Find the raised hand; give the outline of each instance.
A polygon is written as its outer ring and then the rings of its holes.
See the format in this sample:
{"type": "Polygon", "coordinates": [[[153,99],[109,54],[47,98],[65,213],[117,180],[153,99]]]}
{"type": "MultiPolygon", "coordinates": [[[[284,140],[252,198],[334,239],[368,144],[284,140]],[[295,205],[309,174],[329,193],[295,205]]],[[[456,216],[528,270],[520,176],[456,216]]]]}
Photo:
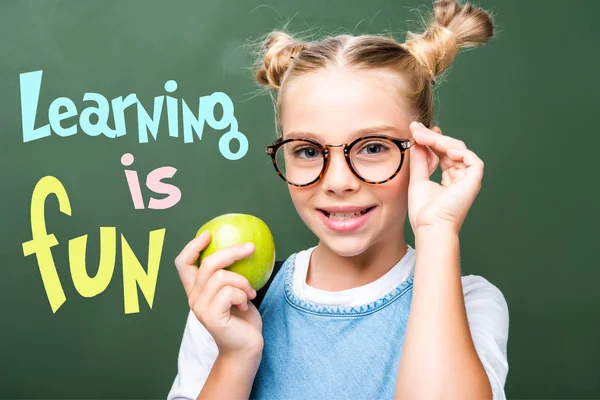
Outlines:
{"type": "Polygon", "coordinates": [[[481,187],[484,167],[483,161],[473,152],[468,150],[464,142],[448,136],[444,136],[437,127],[432,130],[417,122],[412,122],[410,126],[415,143],[410,150],[410,178],[408,198],[409,219],[414,233],[420,228],[430,226],[440,227],[453,230],[458,234],[466,216],[481,187]],[[442,184],[430,180],[430,176],[437,166],[438,161],[442,169],[442,184]]]}

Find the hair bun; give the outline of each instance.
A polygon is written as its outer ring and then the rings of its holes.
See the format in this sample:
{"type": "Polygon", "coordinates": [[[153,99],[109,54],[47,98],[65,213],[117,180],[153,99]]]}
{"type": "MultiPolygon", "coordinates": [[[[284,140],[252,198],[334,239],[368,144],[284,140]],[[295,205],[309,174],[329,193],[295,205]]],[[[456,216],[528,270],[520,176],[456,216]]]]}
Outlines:
{"type": "Polygon", "coordinates": [[[435,0],[434,5],[434,15],[427,30],[421,34],[408,33],[405,46],[415,57],[420,64],[429,72],[430,79],[434,79],[448,68],[461,48],[478,46],[484,44],[493,37],[494,30],[492,18],[487,12],[468,3],[462,5],[456,0],[435,0]]]}
{"type": "Polygon", "coordinates": [[[264,43],[264,48],[265,52],[263,58],[263,65],[256,70],[256,79],[259,84],[270,86],[278,90],[282,80],[293,58],[298,56],[307,45],[307,43],[296,41],[289,35],[283,32],[275,31],[268,35],[264,43]]]}

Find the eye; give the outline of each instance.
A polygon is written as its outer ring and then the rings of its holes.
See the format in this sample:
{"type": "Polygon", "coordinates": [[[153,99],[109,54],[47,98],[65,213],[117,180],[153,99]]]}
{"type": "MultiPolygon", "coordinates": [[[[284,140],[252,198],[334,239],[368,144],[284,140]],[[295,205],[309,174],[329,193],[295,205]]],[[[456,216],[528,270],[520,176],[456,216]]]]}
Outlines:
{"type": "Polygon", "coordinates": [[[363,144],[362,144],[359,150],[360,153],[369,155],[373,155],[384,152],[390,149],[390,148],[389,144],[387,144],[381,141],[370,141],[363,144]]]}
{"type": "Polygon", "coordinates": [[[312,159],[316,158],[321,157],[321,151],[317,147],[308,145],[302,145],[294,149],[294,155],[301,158],[308,159],[312,159]]]}

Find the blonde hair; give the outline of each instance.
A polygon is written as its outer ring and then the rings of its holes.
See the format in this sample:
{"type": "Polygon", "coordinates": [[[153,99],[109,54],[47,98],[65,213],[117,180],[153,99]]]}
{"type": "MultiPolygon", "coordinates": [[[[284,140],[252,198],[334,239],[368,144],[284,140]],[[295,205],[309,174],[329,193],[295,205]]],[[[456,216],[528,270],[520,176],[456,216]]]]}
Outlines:
{"type": "Polygon", "coordinates": [[[417,34],[408,31],[406,43],[399,43],[391,37],[372,35],[353,36],[349,35],[341,35],[311,42],[297,41],[289,34],[279,31],[271,32],[266,39],[255,76],[259,84],[269,86],[278,92],[277,99],[276,112],[282,113],[281,103],[286,87],[297,76],[332,66],[363,69],[384,69],[402,76],[408,84],[409,89],[404,91],[405,98],[412,107],[418,121],[429,127],[433,122],[433,94],[432,85],[437,77],[446,71],[461,48],[483,45],[493,36],[494,30],[492,19],[489,13],[468,3],[462,5],[456,0],[436,0],[433,5],[433,12],[425,32],[417,34]]]}

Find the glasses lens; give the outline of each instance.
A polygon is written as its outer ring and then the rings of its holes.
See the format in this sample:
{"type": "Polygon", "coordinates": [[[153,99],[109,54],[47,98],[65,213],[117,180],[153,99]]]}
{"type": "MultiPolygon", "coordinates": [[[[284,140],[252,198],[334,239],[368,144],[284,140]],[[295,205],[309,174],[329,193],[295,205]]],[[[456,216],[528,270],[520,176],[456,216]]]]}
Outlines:
{"type": "Polygon", "coordinates": [[[384,181],[393,176],[400,165],[402,160],[402,155],[398,146],[394,143],[386,139],[374,138],[362,140],[353,147],[350,154],[350,159],[353,166],[357,173],[364,179],[369,181],[378,182],[384,181]]]}
{"type": "Polygon", "coordinates": [[[277,166],[284,177],[290,182],[299,185],[307,184],[317,179],[322,170],[324,161],[322,149],[311,142],[300,140],[285,143],[280,146],[276,154],[276,160],[277,166]]]}

